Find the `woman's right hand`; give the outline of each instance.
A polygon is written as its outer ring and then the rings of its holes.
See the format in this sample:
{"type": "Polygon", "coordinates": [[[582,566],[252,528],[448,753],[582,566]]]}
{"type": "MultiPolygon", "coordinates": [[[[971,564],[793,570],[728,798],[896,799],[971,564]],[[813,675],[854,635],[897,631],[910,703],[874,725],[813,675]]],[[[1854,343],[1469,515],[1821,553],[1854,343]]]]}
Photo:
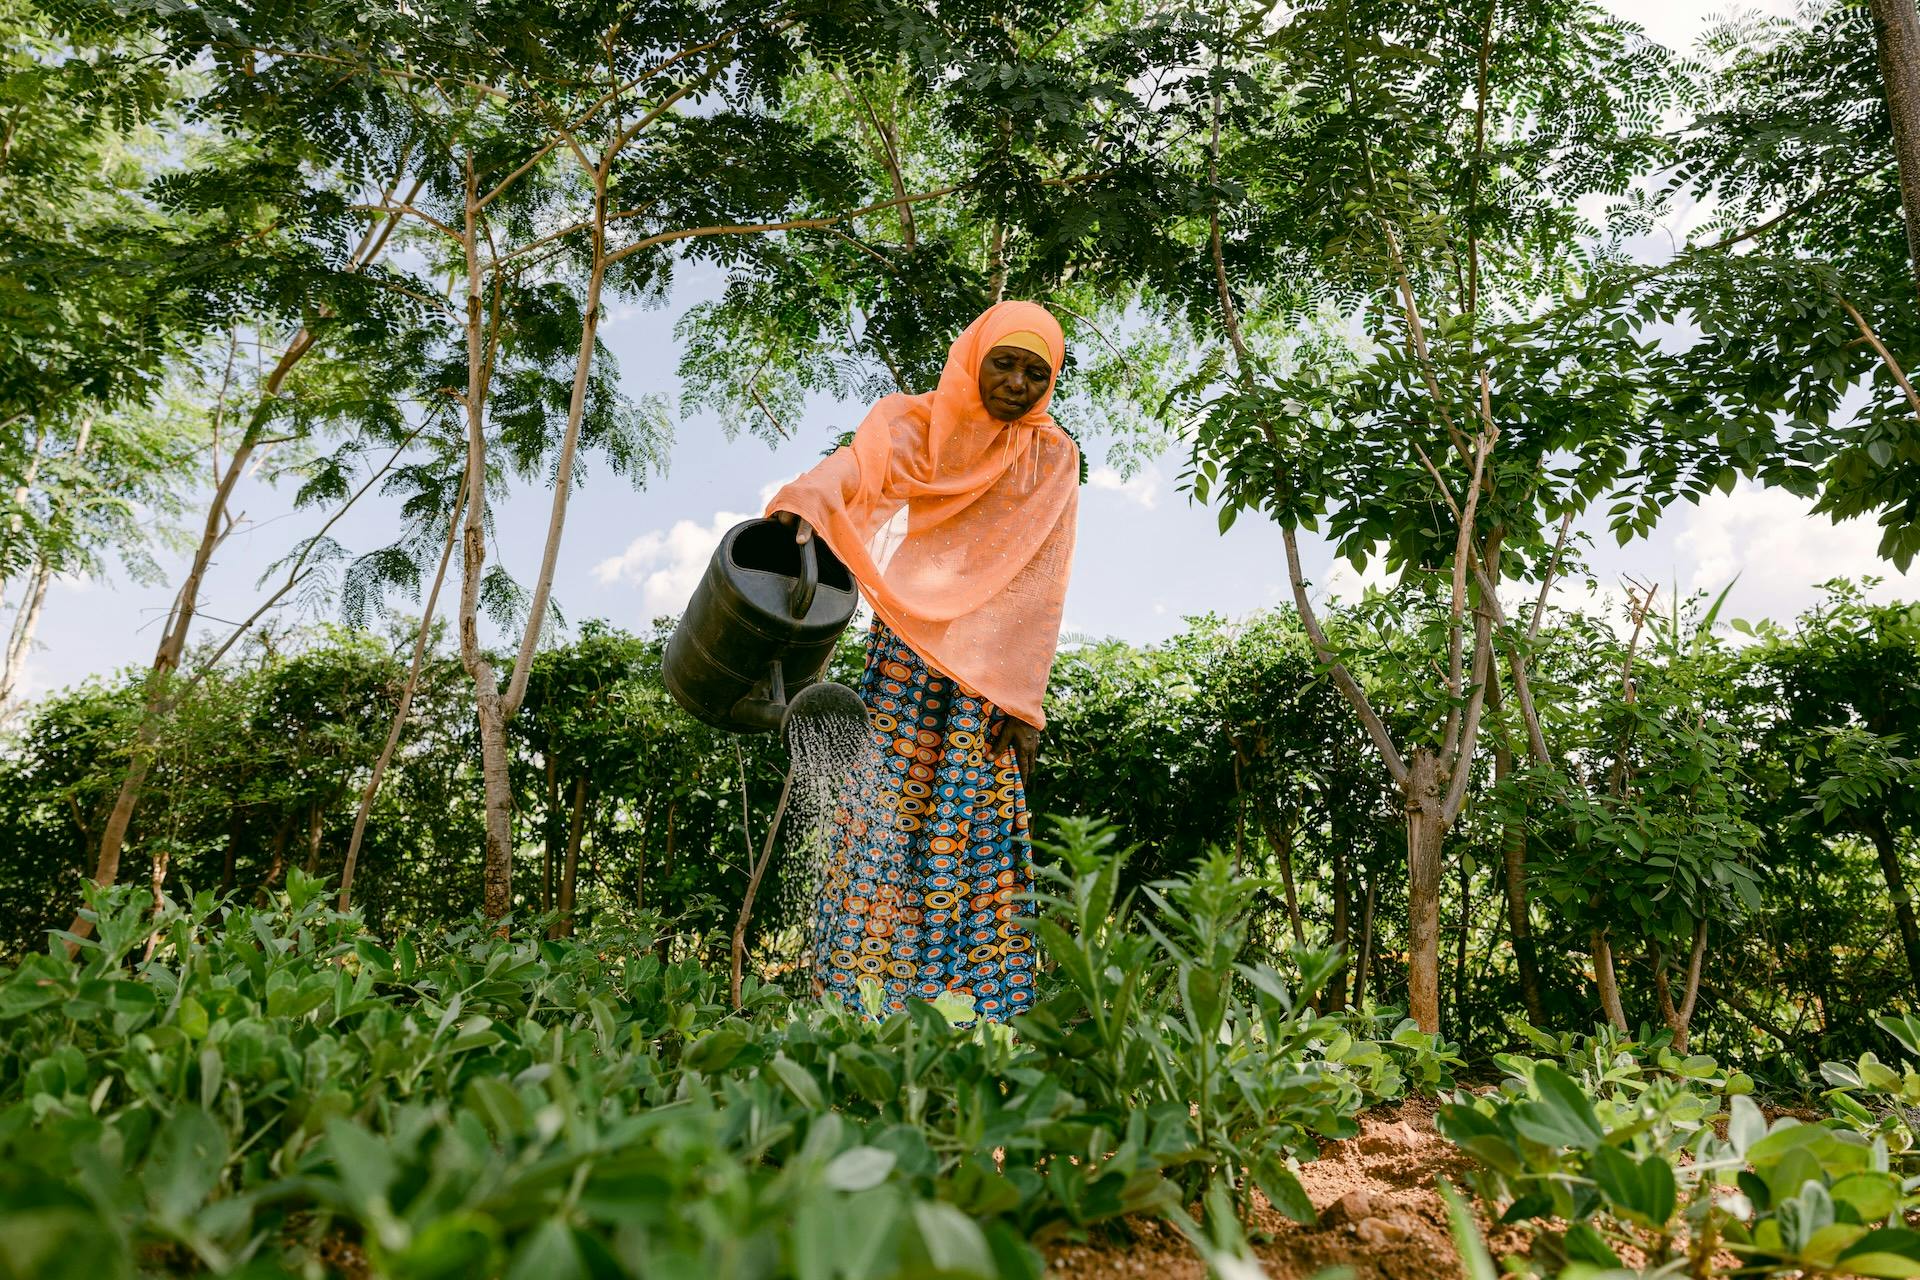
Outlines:
{"type": "Polygon", "coordinates": [[[771,518],[783,525],[793,529],[796,545],[803,545],[810,541],[813,535],[813,528],[809,523],[794,512],[786,511],[774,511],[771,518]]]}

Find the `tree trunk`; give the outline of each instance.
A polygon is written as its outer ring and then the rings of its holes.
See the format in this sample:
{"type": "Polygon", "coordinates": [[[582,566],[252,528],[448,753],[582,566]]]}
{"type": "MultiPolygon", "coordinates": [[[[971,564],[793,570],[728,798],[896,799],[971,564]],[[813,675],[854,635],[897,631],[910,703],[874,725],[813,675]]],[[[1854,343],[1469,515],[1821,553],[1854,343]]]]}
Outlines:
{"type": "MultiPolygon", "coordinates": [[[[52,567],[44,551],[36,557],[8,643],[0,673],[0,723],[4,723],[17,707],[16,695],[53,575],[52,567]]],[[[85,413],[80,420],[70,458],[75,463],[82,462],[89,448],[93,414],[85,413]]],[[[44,437],[36,441],[33,465],[29,467],[24,483],[29,487],[35,474],[44,437]]],[[[64,520],[71,504],[63,500],[55,513],[55,519],[64,520]]]]}
{"type": "Polygon", "coordinates": [[[1596,982],[1604,1014],[1610,1024],[1619,1034],[1626,1035],[1629,1029],[1619,992],[1610,941],[1605,930],[1595,930],[1590,937],[1596,982]]]}
{"type": "Polygon", "coordinates": [[[576,778],[572,801],[564,864],[560,883],[558,905],[559,919],[556,923],[558,936],[573,937],[578,861],[582,842],[587,791],[587,777],[583,774],[576,778]]]}
{"type": "Polygon", "coordinates": [[[1896,840],[1884,817],[1876,813],[1866,825],[1875,848],[1882,873],[1888,887],[1909,973],[1909,986],[1920,992],[1920,922],[1916,917],[1912,896],[1900,859],[1896,840]]]}
{"type": "Polygon", "coordinates": [[[304,870],[309,875],[317,874],[324,822],[324,807],[317,802],[310,805],[307,853],[304,870]]]}
{"type": "Polygon", "coordinates": [[[1241,754],[1236,743],[1232,762],[1233,770],[1235,802],[1235,816],[1233,872],[1236,879],[1241,875],[1244,865],[1245,801],[1241,777],[1241,754]]]}
{"type": "Polygon", "coordinates": [[[1465,1012],[1469,970],[1469,934],[1472,921],[1472,886],[1466,858],[1462,857],[1458,862],[1458,882],[1460,902],[1460,923],[1456,941],[1454,1006],[1454,1020],[1456,1028],[1465,1026],[1465,1012]]]}
{"type": "Polygon", "coordinates": [[[1365,896],[1362,912],[1360,949],[1357,962],[1354,967],[1354,988],[1352,1004],[1356,1008],[1363,1008],[1372,956],[1377,884],[1377,875],[1367,871],[1365,896]]]}
{"type": "Polygon", "coordinates": [[[552,910],[556,856],[561,815],[557,764],[550,751],[543,758],[546,787],[546,799],[543,828],[543,850],[541,896],[541,909],[544,913],[552,910]]]}
{"type": "Polygon", "coordinates": [[[1663,950],[1656,947],[1652,953],[1656,998],[1663,1020],[1673,1035],[1672,1048],[1675,1053],[1686,1054],[1688,1045],[1690,1024],[1699,993],[1707,934],[1707,922],[1703,917],[1695,925],[1682,1001],[1678,1007],[1673,1003],[1663,950]]]}
{"type": "Polygon", "coordinates": [[[489,919],[502,920],[509,912],[512,900],[512,800],[506,732],[507,716],[497,675],[478,635],[478,615],[486,561],[487,454],[484,430],[486,399],[490,384],[491,338],[486,325],[480,257],[479,196],[471,160],[467,164],[462,245],[465,255],[467,283],[465,332],[468,380],[463,399],[468,430],[465,519],[462,537],[462,585],[458,623],[460,657],[474,687],[477,725],[481,745],[484,825],[483,860],[483,911],[489,919]]]}
{"type": "Polygon", "coordinates": [[[1348,975],[1351,969],[1350,932],[1351,889],[1348,878],[1349,873],[1347,849],[1336,842],[1332,858],[1332,910],[1331,943],[1341,954],[1341,965],[1332,978],[1329,989],[1330,1007],[1336,1011],[1347,1006],[1348,975]]]}
{"type": "Polygon", "coordinates": [[[476,699],[481,742],[485,832],[483,878],[483,910],[488,919],[501,920],[509,913],[512,903],[512,863],[513,857],[512,800],[506,720],[497,688],[491,684],[493,676],[491,664],[482,659],[477,665],[485,682],[479,687],[476,699]]]}
{"type": "Polygon", "coordinates": [[[256,902],[260,905],[265,905],[270,891],[279,881],[284,871],[286,843],[292,826],[293,818],[289,816],[284,818],[277,829],[272,843],[269,869],[256,894],[256,902]]]}
{"type": "Polygon", "coordinates": [[[1439,956],[1439,899],[1445,826],[1442,818],[1443,792],[1436,755],[1427,748],[1417,748],[1409,759],[1409,777],[1406,785],[1408,885],[1408,1014],[1423,1033],[1437,1033],[1440,1025],[1439,956]]]}
{"type": "Polygon", "coordinates": [[[1878,59],[1891,123],[1910,255],[1917,291],[1920,291],[1920,23],[1914,0],[1869,0],[1876,31],[1878,59]]]}
{"type": "Polygon", "coordinates": [[[654,808],[654,793],[649,791],[643,806],[637,849],[635,876],[635,908],[637,912],[645,909],[645,880],[647,847],[654,808]]]}
{"type": "Polygon", "coordinates": [[[229,814],[229,826],[223,852],[223,866],[220,892],[223,897],[232,890],[236,871],[237,848],[244,826],[240,808],[234,805],[229,814]]]}
{"type": "Polygon", "coordinates": [[[1285,820],[1277,823],[1266,807],[1262,804],[1259,808],[1262,826],[1279,868],[1288,917],[1296,945],[1305,946],[1304,929],[1298,905],[1292,856],[1295,815],[1289,811],[1285,820]]]}
{"type": "MultiPolygon", "coordinates": [[[[1540,986],[1537,951],[1531,925],[1526,872],[1528,831],[1526,817],[1504,823],[1501,829],[1501,843],[1507,913],[1523,1004],[1529,1023],[1541,1028],[1545,1020],[1540,986]]],[[[1496,788],[1505,782],[1513,773],[1514,755],[1503,722],[1494,746],[1494,775],[1496,788]]],[[[1489,707],[1497,713],[1500,709],[1498,681],[1490,678],[1488,692],[1489,707]]]]}
{"type": "Polygon", "coordinates": [[[164,885],[170,860],[170,853],[162,847],[154,855],[151,867],[150,880],[153,898],[152,913],[157,927],[150,934],[145,945],[143,960],[151,960],[162,935],[157,926],[162,911],[164,885]]]}
{"type": "MultiPolygon", "coordinates": [[[[677,800],[670,800],[666,816],[665,848],[663,858],[662,875],[670,880],[675,868],[676,838],[675,820],[677,811],[677,800]]],[[[663,964],[670,960],[672,936],[668,931],[663,930],[655,951],[663,964]]]]}
{"type": "Polygon", "coordinates": [[[0,669],[0,724],[9,719],[17,708],[19,687],[52,576],[45,559],[37,559],[30,573],[8,642],[3,665],[0,669]]]}
{"type": "Polygon", "coordinates": [[[761,853],[752,868],[749,881],[731,938],[730,955],[730,993],[733,1007],[738,1010],[742,1005],[745,939],[758,889],[773,852],[791,793],[793,770],[788,769],[772,820],[768,828],[761,853]]]}
{"type": "MultiPolygon", "coordinates": [[[[197,608],[197,596],[213,553],[226,534],[224,523],[231,497],[274,412],[286,376],[316,341],[304,328],[288,347],[265,382],[261,395],[210,502],[193,558],[159,642],[144,686],[142,711],[127,772],[102,835],[93,881],[103,888],[116,882],[125,839],[152,761],[152,752],[172,708],[171,679],[185,650],[197,608]]],[[[91,923],[77,916],[69,930],[81,938],[91,934],[91,923]]]]}
{"type": "Polygon", "coordinates": [[[386,740],[360,797],[354,825],[344,860],[338,902],[338,911],[347,912],[359,853],[373,803],[402,734],[423,666],[433,618],[461,520],[465,492],[464,483],[455,502],[442,555],[424,607],[407,678],[386,740]]]}

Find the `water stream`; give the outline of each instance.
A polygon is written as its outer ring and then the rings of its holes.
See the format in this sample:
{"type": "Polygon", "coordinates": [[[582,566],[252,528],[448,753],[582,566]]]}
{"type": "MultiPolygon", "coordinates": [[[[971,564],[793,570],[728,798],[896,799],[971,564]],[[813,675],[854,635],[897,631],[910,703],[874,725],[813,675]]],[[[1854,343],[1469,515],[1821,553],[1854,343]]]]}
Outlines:
{"type": "Polygon", "coordinates": [[[803,962],[810,967],[814,960],[814,918],[828,871],[850,824],[857,822],[871,828],[879,814],[869,787],[856,785],[879,749],[864,716],[795,716],[787,726],[792,788],[783,825],[787,858],[778,882],[781,915],[798,922],[810,948],[803,962]]]}

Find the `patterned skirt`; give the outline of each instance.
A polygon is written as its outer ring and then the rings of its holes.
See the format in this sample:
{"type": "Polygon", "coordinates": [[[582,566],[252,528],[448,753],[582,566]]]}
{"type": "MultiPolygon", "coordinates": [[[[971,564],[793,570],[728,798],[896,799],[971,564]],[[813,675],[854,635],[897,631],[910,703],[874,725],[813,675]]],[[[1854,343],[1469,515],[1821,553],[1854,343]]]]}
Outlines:
{"type": "Polygon", "coordinates": [[[1034,953],[1021,896],[1032,888],[1029,822],[1022,781],[1010,750],[995,764],[984,757],[1003,714],[928,666],[877,618],[869,635],[860,694],[867,705],[876,749],[855,771],[835,816],[834,839],[811,929],[815,995],[831,992],[870,1017],[901,1010],[909,998],[933,999],[947,992],[972,1001],[977,1018],[1002,1022],[1032,1005],[1034,953]],[[861,994],[862,978],[878,982],[885,1010],[867,1010],[861,994]]]}

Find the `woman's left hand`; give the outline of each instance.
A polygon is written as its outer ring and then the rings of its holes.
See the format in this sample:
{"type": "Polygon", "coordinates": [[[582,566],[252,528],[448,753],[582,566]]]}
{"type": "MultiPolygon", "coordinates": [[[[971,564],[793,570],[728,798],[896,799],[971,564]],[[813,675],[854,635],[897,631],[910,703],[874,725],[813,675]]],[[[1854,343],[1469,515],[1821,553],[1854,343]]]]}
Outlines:
{"type": "Polygon", "coordinates": [[[998,762],[1010,747],[1015,756],[1023,784],[1030,779],[1032,769],[1039,747],[1041,731],[1032,725],[1009,715],[1003,717],[1002,723],[994,735],[991,746],[991,759],[998,762]]]}

